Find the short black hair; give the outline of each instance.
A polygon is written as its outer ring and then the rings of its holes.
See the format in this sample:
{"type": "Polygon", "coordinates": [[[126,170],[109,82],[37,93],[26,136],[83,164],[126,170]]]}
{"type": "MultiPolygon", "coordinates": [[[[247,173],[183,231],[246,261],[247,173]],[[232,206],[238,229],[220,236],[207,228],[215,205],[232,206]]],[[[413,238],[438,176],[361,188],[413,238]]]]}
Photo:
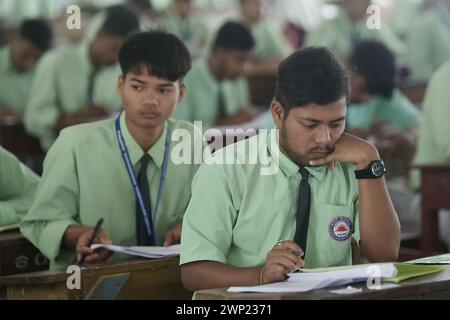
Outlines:
{"type": "Polygon", "coordinates": [[[227,22],[221,26],[216,35],[212,48],[215,50],[219,48],[239,50],[243,51],[247,51],[252,50],[255,46],[255,40],[251,32],[247,27],[240,23],[236,22],[227,22]]]}
{"type": "Polygon", "coordinates": [[[191,57],[188,50],[181,40],[174,35],[160,30],[147,31],[131,34],[124,42],[119,52],[119,61],[122,73],[125,77],[130,71],[138,75],[142,66],[146,66],[149,74],[172,81],[182,80],[187,73],[191,68],[191,57]]]}
{"type": "Polygon", "coordinates": [[[130,9],[125,6],[121,5],[114,5],[106,8],[105,15],[105,19],[101,28],[100,27],[100,31],[106,34],[116,36],[126,37],[131,32],[139,30],[139,22],[138,18],[134,12],[130,9]]]}
{"type": "Polygon", "coordinates": [[[354,49],[350,59],[354,72],[363,76],[366,80],[369,93],[374,95],[378,95],[387,98],[391,98],[396,84],[396,64],[394,55],[386,46],[379,42],[371,40],[359,42],[354,49]]]}
{"type": "Polygon", "coordinates": [[[283,107],[287,116],[292,108],[304,106],[313,103],[320,105],[326,105],[336,101],[344,97],[348,98],[350,87],[349,76],[344,66],[330,50],[324,47],[310,47],[303,50],[297,51],[292,54],[281,63],[278,69],[275,98],[283,107]]]}
{"type": "Polygon", "coordinates": [[[41,50],[46,51],[51,48],[53,40],[53,33],[51,28],[48,23],[42,20],[33,19],[29,19],[24,21],[20,26],[19,31],[19,35],[24,39],[28,40],[41,50]]]}

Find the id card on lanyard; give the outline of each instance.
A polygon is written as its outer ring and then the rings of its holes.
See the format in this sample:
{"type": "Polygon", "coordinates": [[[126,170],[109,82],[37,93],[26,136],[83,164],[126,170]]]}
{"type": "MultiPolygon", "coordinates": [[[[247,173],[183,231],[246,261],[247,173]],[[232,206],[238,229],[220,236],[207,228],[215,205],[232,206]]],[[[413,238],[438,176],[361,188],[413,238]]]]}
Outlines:
{"type": "MultiPolygon", "coordinates": [[[[139,205],[140,211],[144,219],[147,234],[149,239],[154,239],[156,240],[153,227],[154,226],[150,225],[149,213],[147,209],[144,204],[141,191],[138,184],[136,175],[134,171],[127,147],[126,146],[122,133],[120,121],[121,114],[115,119],[115,129],[121,153],[130,179],[137,201],[139,205]]],[[[170,144],[169,135],[167,132],[164,147],[164,154],[162,167],[162,171],[159,183],[158,193],[154,210],[154,217],[156,218],[162,194],[164,187],[168,161],[169,148],[170,144]]]]}

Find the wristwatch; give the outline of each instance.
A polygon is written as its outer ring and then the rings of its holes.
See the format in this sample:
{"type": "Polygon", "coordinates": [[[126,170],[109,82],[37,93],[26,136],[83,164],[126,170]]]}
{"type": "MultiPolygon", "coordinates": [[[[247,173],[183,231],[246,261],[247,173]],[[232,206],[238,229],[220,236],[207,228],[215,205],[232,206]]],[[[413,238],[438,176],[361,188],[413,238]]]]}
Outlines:
{"type": "Polygon", "coordinates": [[[382,160],[374,160],[376,161],[372,161],[366,169],[359,170],[355,171],[355,175],[356,179],[377,179],[383,177],[386,171],[386,169],[382,160]]]}

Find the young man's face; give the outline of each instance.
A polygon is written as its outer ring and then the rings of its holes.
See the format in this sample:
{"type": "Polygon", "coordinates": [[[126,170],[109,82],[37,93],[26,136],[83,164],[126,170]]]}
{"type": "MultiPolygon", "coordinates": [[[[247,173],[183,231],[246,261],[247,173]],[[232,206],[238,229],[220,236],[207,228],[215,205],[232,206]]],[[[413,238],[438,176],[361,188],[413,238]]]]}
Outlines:
{"type": "Polygon", "coordinates": [[[92,44],[93,48],[93,53],[95,56],[95,60],[102,66],[111,66],[117,63],[118,59],[118,54],[121,47],[125,39],[124,37],[115,35],[111,35],[100,32],[97,36],[95,42],[94,40],[92,44]]]}
{"type": "Polygon", "coordinates": [[[309,161],[326,157],[328,155],[333,152],[335,145],[344,132],[346,115],[347,112],[346,97],[324,106],[313,104],[308,105],[291,109],[287,117],[282,106],[277,102],[272,103],[272,114],[276,125],[280,130],[280,147],[293,161],[299,165],[309,165],[309,161]]]}
{"type": "Polygon", "coordinates": [[[220,61],[219,65],[220,64],[222,68],[222,72],[224,79],[234,80],[243,75],[245,70],[251,62],[252,52],[251,50],[247,51],[231,49],[218,49],[215,54],[216,58],[220,61]]]}
{"type": "Polygon", "coordinates": [[[258,22],[262,17],[262,0],[245,0],[241,7],[242,15],[248,20],[254,23],[258,22]]]}
{"type": "Polygon", "coordinates": [[[177,0],[175,1],[174,2],[174,9],[176,14],[183,19],[189,16],[191,12],[192,8],[192,0],[177,0]]]}
{"type": "Polygon", "coordinates": [[[147,68],[143,66],[140,70],[140,74],[136,74],[130,71],[126,76],[120,75],[118,85],[118,91],[122,98],[124,108],[128,119],[135,125],[139,127],[148,129],[157,128],[169,118],[178,102],[183,98],[185,88],[184,85],[166,79],[162,79],[149,74],[147,68]]]}
{"type": "Polygon", "coordinates": [[[12,61],[17,70],[21,72],[25,72],[32,68],[39,60],[44,52],[30,41],[21,37],[17,37],[12,41],[11,48],[11,53],[12,61]]]}
{"type": "Polygon", "coordinates": [[[370,6],[371,2],[371,0],[344,0],[342,4],[343,8],[351,19],[357,21],[362,19],[366,16],[368,7],[370,6]]]}
{"type": "Polygon", "coordinates": [[[370,93],[368,91],[367,85],[367,81],[365,77],[359,74],[356,74],[352,76],[350,84],[351,84],[350,103],[354,104],[358,104],[363,103],[369,100],[371,97],[370,93]]]}

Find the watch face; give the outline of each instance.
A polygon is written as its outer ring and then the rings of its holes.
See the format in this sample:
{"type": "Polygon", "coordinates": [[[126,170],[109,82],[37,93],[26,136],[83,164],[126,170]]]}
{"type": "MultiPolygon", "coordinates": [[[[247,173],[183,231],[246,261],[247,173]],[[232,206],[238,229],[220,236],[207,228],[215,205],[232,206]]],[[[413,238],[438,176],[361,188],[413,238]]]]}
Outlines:
{"type": "Polygon", "coordinates": [[[385,168],[383,162],[381,161],[374,161],[371,166],[371,170],[374,176],[378,177],[382,177],[383,176],[385,172],[385,168]]]}

